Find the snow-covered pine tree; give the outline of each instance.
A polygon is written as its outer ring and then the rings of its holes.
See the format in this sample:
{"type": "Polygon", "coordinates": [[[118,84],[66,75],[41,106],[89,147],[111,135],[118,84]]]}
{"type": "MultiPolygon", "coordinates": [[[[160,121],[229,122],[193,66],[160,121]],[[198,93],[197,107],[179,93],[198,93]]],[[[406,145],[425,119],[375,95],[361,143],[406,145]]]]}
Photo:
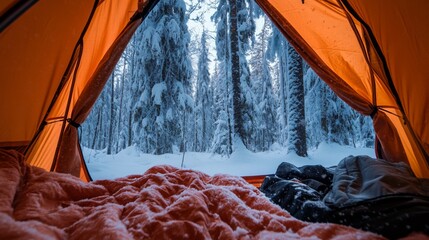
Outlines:
{"type": "Polygon", "coordinates": [[[367,116],[365,116],[356,112],[355,116],[353,123],[353,138],[354,136],[353,142],[356,147],[374,147],[375,135],[371,118],[367,116]]]}
{"type": "Polygon", "coordinates": [[[213,80],[214,98],[212,110],[213,114],[212,122],[214,122],[214,127],[213,138],[212,143],[210,148],[210,152],[216,153],[229,156],[232,152],[233,125],[232,124],[232,103],[230,85],[230,78],[227,78],[228,70],[226,62],[221,62],[216,65],[215,70],[213,76],[213,80]]]}
{"type": "Polygon", "coordinates": [[[247,148],[252,150],[252,133],[256,130],[254,129],[255,103],[255,98],[250,80],[250,70],[246,58],[246,54],[250,47],[251,40],[254,38],[255,24],[251,10],[254,3],[248,0],[230,0],[230,22],[229,20],[230,28],[231,71],[233,96],[234,122],[235,130],[247,148]]]}
{"type": "Polygon", "coordinates": [[[190,78],[192,69],[188,53],[188,46],[190,38],[187,28],[186,6],[183,0],[161,0],[146,18],[143,24],[139,41],[138,52],[136,61],[140,67],[136,66],[137,91],[137,96],[134,113],[134,142],[145,152],[160,154],[173,152],[173,146],[182,144],[185,129],[193,104],[190,95],[190,78]]]}
{"type": "Polygon", "coordinates": [[[316,147],[322,142],[337,143],[343,145],[350,145],[362,147],[372,147],[374,143],[374,134],[370,118],[360,114],[342,101],[316,74],[310,67],[304,77],[306,92],[305,100],[306,104],[307,136],[309,147],[316,147]]]}
{"type": "Polygon", "coordinates": [[[131,108],[132,104],[131,91],[131,70],[134,64],[133,63],[134,46],[132,40],[125,50],[118,64],[120,71],[120,76],[118,82],[118,113],[117,136],[116,149],[116,153],[123,149],[131,145],[131,115],[132,113],[131,108]]]}
{"type": "Polygon", "coordinates": [[[82,132],[85,133],[81,143],[81,144],[90,148],[99,150],[104,149],[108,146],[109,130],[109,126],[111,121],[110,116],[110,107],[111,97],[112,87],[111,89],[113,78],[113,73],[109,78],[101,94],[97,100],[90,114],[87,119],[82,126],[82,132]]]}
{"type": "Polygon", "coordinates": [[[155,30],[155,23],[153,17],[148,16],[144,21],[142,25],[138,28],[131,41],[133,43],[133,49],[131,73],[132,76],[130,81],[131,109],[130,108],[131,113],[130,117],[131,121],[131,142],[144,152],[151,153],[155,147],[156,142],[155,127],[153,123],[156,116],[155,115],[152,98],[150,97],[151,91],[151,86],[153,86],[155,77],[159,77],[159,72],[154,69],[157,63],[156,55],[159,54],[159,36],[155,30]]]}
{"type": "Polygon", "coordinates": [[[322,142],[327,141],[327,129],[326,120],[327,104],[325,83],[321,80],[310,67],[306,72],[304,76],[305,92],[305,103],[306,127],[307,133],[308,147],[316,147],[322,142]]]}
{"type": "Polygon", "coordinates": [[[245,55],[249,48],[250,41],[254,36],[255,26],[252,13],[249,11],[253,8],[248,7],[252,4],[247,0],[220,0],[218,4],[217,10],[213,17],[218,22],[217,29],[216,45],[219,59],[226,62],[230,73],[226,75],[231,77],[233,102],[234,132],[237,137],[243,141],[245,145],[249,147],[251,136],[253,130],[254,96],[250,82],[250,72],[245,55]]]}
{"type": "MultiPolygon", "coordinates": [[[[327,108],[326,117],[327,121],[328,133],[328,142],[332,142],[337,143],[341,145],[351,145],[353,130],[353,121],[356,116],[354,110],[344,102],[330,89],[326,89],[327,108]]],[[[327,88],[329,86],[324,86],[327,88]]]]}
{"type": "Polygon", "coordinates": [[[303,81],[303,69],[302,58],[289,43],[288,48],[288,97],[289,95],[288,104],[288,152],[295,152],[298,156],[307,157],[306,131],[305,126],[306,125],[305,118],[304,86],[303,81]]]}
{"type": "Polygon", "coordinates": [[[221,110],[217,119],[215,123],[216,127],[214,134],[214,135],[211,148],[211,152],[229,156],[232,150],[231,149],[231,144],[229,140],[228,134],[230,134],[228,123],[228,113],[223,110],[221,110]]]}
{"type": "Polygon", "coordinates": [[[211,18],[216,22],[216,51],[218,62],[213,76],[214,98],[213,116],[214,116],[213,122],[215,123],[215,129],[211,146],[211,152],[229,156],[232,152],[233,124],[233,119],[231,86],[230,59],[229,31],[228,26],[228,18],[229,6],[227,0],[219,0],[216,12],[211,18]]]}
{"type": "Polygon", "coordinates": [[[261,31],[258,35],[254,45],[250,62],[251,68],[252,69],[251,73],[252,84],[256,99],[256,103],[254,121],[254,130],[252,136],[252,140],[255,150],[260,151],[267,151],[276,139],[277,124],[276,119],[276,100],[273,93],[271,74],[271,71],[267,57],[266,50],[267,52],[268,37],[270,33],[270,29],[266,18],[265,17],[263,27],[261,31]]]}
{"type": "Polygon", "coordinates": [[[208,65],[210,61],[208,57],[207,38],[206,33],[204,30],[201,37],[200,55],[198,61],[198,68],[196,89],[195,98],[195,105],[194,109],[195,117],[195,145],[194,147],[196,151],[207,151],[211,141],[212,137],[212,128],[213,124],[212,119],[213,94],[210,82],[210,76],[209,69],[208,65]]]}
{"type": "Polygon", "coordinates": [[[115,125],[115,80],[114,78],[115,74],[115,70],[114,70],[109,80],[110,88],[110,93],[108,107],[109,111],[108,120],[109,118],[108,133],[107,150],[107,154],[112,154],[113,142],[114,142],[113,138],[113,132],[115,125]]]}
{"type": "Polygon", "coordinates": [[[287,144],[287,139],[288,135],[287,126],[287,100],[288,96],[287,91],[287,47],[288,43],[284,37],[280,32],[276,26],[272,25],[273,30],[270,36],[267,53],[267,57],[272,60],[277,56],[278,62],[278,67],[277,71],[278,75],[277,92],[278,92],[277,115],[278,131],[277,136],[277,142],[285,147],[287,144]]]}

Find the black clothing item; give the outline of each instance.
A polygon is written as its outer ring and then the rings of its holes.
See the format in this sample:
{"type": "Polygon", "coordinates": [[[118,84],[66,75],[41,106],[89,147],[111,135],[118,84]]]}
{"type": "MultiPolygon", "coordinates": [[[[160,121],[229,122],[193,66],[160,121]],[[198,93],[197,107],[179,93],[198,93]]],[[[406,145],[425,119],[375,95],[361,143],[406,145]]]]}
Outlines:
{"type": "Polygon", "coordinates": [[[315,207],[313,205],[321,205],[316,203],[316,202],[320,201],[323,196],[322,194],[307,185],[303,183],[297,182],[297,180],[287,180],[274,176],[266,177],[266,178],[261,186],[261,189],[271,201],[285,209],[292,215],[299,219],[308,221],[312,221],[314,218],[318,220],[318,215],[324,215],[324,213],[318,213],[318,211],[323,211],[323,208],[315,207]]]}
{"type": "Polygon", "coordinates": [[[275,176],[267,176],[260,189],[274,202],[289,212],[295,217],[302,220],[313,222],[328,222],[342,224],[374,232],[389,238],[398,238],[406,236],[412,232],[422,232],[429,235],[429,184],[429,179],[417,179],[407,164],[399,163],[393,163],[378,159],[373,159],[367,156],[351,156],[342,160],[337,167],[327,169],[319,165],[297,167],[289,163],[282,163],[278,168],[275,176]]]}

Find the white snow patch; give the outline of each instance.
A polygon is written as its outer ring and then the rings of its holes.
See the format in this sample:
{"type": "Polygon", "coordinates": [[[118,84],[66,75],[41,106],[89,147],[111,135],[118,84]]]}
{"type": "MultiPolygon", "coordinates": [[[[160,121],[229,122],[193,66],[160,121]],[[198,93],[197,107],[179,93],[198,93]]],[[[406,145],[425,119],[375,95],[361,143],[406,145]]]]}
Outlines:
{"type": "MultiPolygon", "coordinates": [[[[295,154],[288,154],[287,149],[276,145],[270,151],[254,153],[246,149],[244,145],[236,142],[234,151],[230,158],[212,153],[186,152],[184,162],[187,169],[192,169],[201,171],[211,175],[221,173],[239,176],[261,175],[274,174],[279,164],[283,162],[288,162],[297,166],[318,164],[328,167],[337,165],[340,160],[350,155],[367,155],[374,158],[374,149],[370,148],[355,148],[348,146],[341,146],[337,144],[331,144],[323,143],[316,149],[308,151],[309,157],[300,157],[295,154]]],[[[142,174],[148,169],[157,165],[168,164],[180,168],[183,154],[177,150],[172,154],[155,155],[142,153],[135,146],[131,146],[114,155],[107,155],[105,150],[94,150],[83,147],[83,152],[90,174],[94,180],[103,179],[112,179],[133,174],[142,174]]]]}
{"type": "Polygon", "coordinates": [[[161,82],[154,85],[152,89],[152,95],[154,103],[154,104],[159,105],[161,105],[162,101],[162,95],[165,90],[166,92],[166,84],[165,82],[161,82]]]}

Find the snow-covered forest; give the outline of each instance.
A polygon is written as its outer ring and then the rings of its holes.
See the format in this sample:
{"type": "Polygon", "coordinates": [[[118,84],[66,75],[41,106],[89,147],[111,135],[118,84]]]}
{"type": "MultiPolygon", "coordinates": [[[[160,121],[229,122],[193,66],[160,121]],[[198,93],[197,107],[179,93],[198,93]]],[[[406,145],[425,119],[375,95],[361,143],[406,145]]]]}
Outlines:
{"type": "Polygon", "coordinates": [[[271,150],[273,146],[280,146],[300,156],[307,156],[308,149],[315,149],[323,142],[356,147],[373,147],[374,137],[371,119],[359,114],[339,99],[303,60],[252,0],[213,0],[208,4],[200,0],[161,0],[139,28],[126,49],[89,116],[81,128],[80,142],[87,149],[105,149],[107,154],[115,154],[126,148],[133,146],[143,153],[160,155],[176,151],[201,152],[230,156],[234,151],[236,144],[243,145],[252,152],[262,152],[271,150]],[[211,28],[201,22],[210,12],[211,28]],[[190,29],[191,23],[200,27],[190,29]]]}

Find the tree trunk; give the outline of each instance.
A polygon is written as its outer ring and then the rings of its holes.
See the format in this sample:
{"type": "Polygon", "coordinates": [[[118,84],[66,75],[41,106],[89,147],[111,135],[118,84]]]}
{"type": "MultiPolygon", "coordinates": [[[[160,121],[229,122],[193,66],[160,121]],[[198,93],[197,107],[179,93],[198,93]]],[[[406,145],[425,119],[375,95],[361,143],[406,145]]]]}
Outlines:
{"type": "MultiPolygon", "coordinates": [[[[194,111],[194,142],[193,146],[195,151],[198,152],[199,152],[199,147],[198,130],[198,120],[197,111],[194,111]]],[[[196,109],[196,107],[193,108],[196,109]]]]}
{"type": "Polygon", "coordinates": [[[128,147],[132,145],[132,115],[133,114],[129,113],[128,124],[128,138],[127,145],[128,147]]]}
{"type": "Polygon", "coordinates": [[[289,141],[288,148],[289,152],[295,151],[298,156],[307,157],[307,151],[305,122],[304,95],[303,76],[303,72],[302,59],[291,45],[288,45],[288,54],[289,58],[288,67],[288,72],[289,76],[288,83],[288,95],[289,99],[288,104],[289,107],[288,112],[288,137],[289,141]]]}
{"type": "Polygon", "coordinates": [[[329,140],[328,137],[329,130],[328,123],[327,115],[328,111],[328,101],[326,91],[326,86],[324,85],[322,85],[321,90],[321,113],[321,125],[322,131],[324,135],[324,140],[327,141],[329,140]]]}
{"type": "Polygon", "coordinates": [[[200,151],[205,152],[207,147],[206,148],[207,142],[205,141],[207,141],[206,137],[207,133],[206,118],[206,114],[205,109],[209,107],[208,105],[207,107],[205,101],[203,101],[202,120],[202,135],[201,140],[202,138],[201,147],[200,151]]]}
{"type": "Polygon", "coordinates": [[[121,133],[120,135],[121,127],[122,114],[123,106],[123,100],[124,92],[125,76],[126,60],[124,59],[120,85],[121,87],[120,91],[121,91],[119,106],[118,120],[117,129],[117,133],[118,139],[116,145],[116,152],[119,152],[120,149],[119,145],[120,139],[121,133]]]}
{"type": "Polygon", "coordinates": [[[279,68],[279,88],[280,94],[279,92],[280,98],[280,139],[282,144],[285,144],[287,140],[287,101],[286,78],[285,69],[287,68],[287,64],[286,55],[287,57],[286,45],[285,47],[286,42],[282,40],[281,47],[280,55],[279,68]]]}
{"type": "Polygon", "coordinates": [[[114,72],[113,72],[110,79],[111,83],[111,89],[110,108],[110,116],[109,127],[109,131],[107,147],[107,154],[111,154],[112,152],[113,138],[113,134],[114,116],[114,72]]]}
{"type": "MultiPolygon", "coordinates": [[[[228,158],[229,156],[232,152],[232,140],[233,130],[230,111],[230,99],[229,75],[229,71],[228,66],[229,65],[225,64],[226,88],[226,92],[224,101],[225,109],[227,116],[228,137],[227,142],[227,154],[228,158]]],[[[227,49],[227,55],[226,53],[227,59],[227,63],[229,59],[229,52],[227,49]]]]}
{"type": "Polygon", "coordinates": [[[94,132],[94,137],[91,145],[91,149],[95,149],[97,136],[99,131],[100,126],[99,126],[101,122],[101,117],[102,113],[101,108],[100,108],[98,113],[96,125],[94,129],[95,129],[94,132]]]}
{"type": "Polygon", "coordinates": [[[180,151],[184,153],[186,150],[186,123],[187,125],[186,120],[186,109],[184,109],[183,112],[182,127],[181,132],[182,130],[182,142],[180,147],[180,151]]]}
{"type": "Polygon", "coordinates": [[[229,94],[230,96],[229,90],[229,86],[228,82],[229,82],[227,79],[226,90],[227,95],[226,100],[226,110],[227,116],[228,134],[227,152],[228,158],[232,151],[232,139],[233,131],[230,111],[229,110],[229,94]]]}
{"type": "Polygon", "coordinates": [[[230,41],[231,59],[231,63],[230,65],[231,69],[233,101],[234,127],[234,132],[243,140],[245,136],[244,135],[242,112],[241,113],[242,106],[240,84],[240,67],[239,46],[239,42],[237,24],[237,0],[230,0],[230,41]]]}

